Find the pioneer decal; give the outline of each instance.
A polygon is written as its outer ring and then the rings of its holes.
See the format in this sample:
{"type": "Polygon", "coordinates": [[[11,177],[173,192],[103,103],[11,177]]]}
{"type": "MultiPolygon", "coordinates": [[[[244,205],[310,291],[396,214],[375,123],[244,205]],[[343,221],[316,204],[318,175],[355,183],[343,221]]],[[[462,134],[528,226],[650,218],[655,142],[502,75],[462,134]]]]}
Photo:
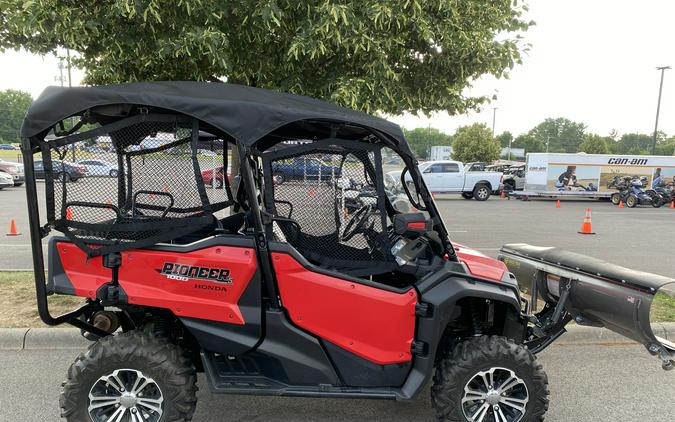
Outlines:
{"type": "Polygon", "coordinates": [[[226,284],[231,284],[233,280],[230,276],[230,270],[226,269],[186,265],[177,263],[165,262],[162,269],[157,269],[156,271],[170,279],[182,281],[195,280],[200,280],[226,284]]]}

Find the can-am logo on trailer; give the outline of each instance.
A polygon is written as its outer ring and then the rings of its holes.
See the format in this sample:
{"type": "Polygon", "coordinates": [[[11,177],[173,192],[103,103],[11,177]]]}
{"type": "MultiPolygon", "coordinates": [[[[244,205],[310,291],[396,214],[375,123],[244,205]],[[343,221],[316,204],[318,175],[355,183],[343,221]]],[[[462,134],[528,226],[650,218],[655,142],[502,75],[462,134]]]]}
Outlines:
{"type": "Polygon", "coordinates": [[[648,163],[648,159],[644,158],[635,158],[631,159],[625,158],[611,158],[608,160],[608,164],[619,165],[634,165],[638,166],[641,165],[645,165],[648,163]]]}
{"type": "Polygon", "coordinates": [[[232,284],[232,279],[230,276],[230,270],[226,269],[186,265],[177,263],[165,262],[162,269],[157,269],[158,272],[170,279],[182,281],[187,281],[191,279],[208,281],[226,284],[232,284]]]}

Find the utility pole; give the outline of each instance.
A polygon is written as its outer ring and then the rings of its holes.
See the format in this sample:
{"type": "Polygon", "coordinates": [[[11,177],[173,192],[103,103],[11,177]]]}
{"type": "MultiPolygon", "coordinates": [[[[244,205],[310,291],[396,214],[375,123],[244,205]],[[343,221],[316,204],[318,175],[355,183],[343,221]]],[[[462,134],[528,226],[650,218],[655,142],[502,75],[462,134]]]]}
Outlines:
{"type": "Polygon", "coordinates": [[[665,71],[672,68],[669,66],[663,66],[655,68],[661,71],[659,91],[657,105],[655,124],[655,127],[653,135],[652,151],[651,152],[653,156],[655,153],[657,138],[658,123],[659,119],[660,107],[662,92],[664,76],[665,71]]]}
{"type": "Polygon", "coordinates": [[[492,128],[492,135],[494,138],[495,134],[495,128],[496,116],[496,112],[498,108],[497,107],[493,107],[493,111],[492,128]]]}

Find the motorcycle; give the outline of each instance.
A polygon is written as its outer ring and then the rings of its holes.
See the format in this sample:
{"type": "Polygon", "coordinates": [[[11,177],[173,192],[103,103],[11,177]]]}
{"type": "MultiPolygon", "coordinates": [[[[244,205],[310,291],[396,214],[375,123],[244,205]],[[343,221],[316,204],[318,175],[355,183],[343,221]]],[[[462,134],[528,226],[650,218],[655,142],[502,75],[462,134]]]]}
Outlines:
{"type": "Polygon", "coordinates": [[[620,183],[617,186],[620,190],[611,195],[611,202],[618,205],[620,201],[624,203],[630,208],[633,208],[639,205],[652,205],[655,209],[663,205],[663,199],[657,194],[653,193],[649,193],[643,190],[644,185],[644,181],[638,178],[631,178],[627,177],[620,183]]]}

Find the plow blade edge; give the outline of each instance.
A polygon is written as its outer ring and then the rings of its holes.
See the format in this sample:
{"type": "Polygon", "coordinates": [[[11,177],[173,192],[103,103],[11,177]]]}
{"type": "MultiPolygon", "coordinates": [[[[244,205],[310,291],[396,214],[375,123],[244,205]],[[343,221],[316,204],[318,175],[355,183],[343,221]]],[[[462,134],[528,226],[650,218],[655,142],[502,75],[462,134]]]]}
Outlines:
{"type": "Polygon", "coordinates": [[[656,306],[673,306],[675,295],[675,279],[629,269],[594,258],[551,247],[541,247],[524,244],[507,244],[502,247],[499,257],[516,277],[522,287],[527,287],[532,294],[532,300],[535,308],[538,299],[543,299],[548,305],[562,308],[579,324],[606,328],[644,345],[650,353],[659,357],[662,361],[664,369],[672,369],[675,352],[675,344],[658,330],[652,330],[656,306]]]}

